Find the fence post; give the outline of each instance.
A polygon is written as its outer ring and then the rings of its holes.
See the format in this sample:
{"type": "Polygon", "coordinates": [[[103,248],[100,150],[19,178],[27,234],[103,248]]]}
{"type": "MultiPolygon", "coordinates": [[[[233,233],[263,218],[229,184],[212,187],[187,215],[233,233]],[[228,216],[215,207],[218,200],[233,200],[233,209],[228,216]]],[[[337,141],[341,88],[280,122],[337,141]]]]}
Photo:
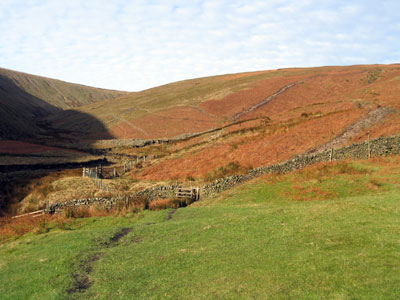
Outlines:
{"type": "Polygon", "coordinates": [[[116,170],[117,169],[113,168],[113,177],[116,177],[116,170]]]}
{"type": "Polygon", "coordinates": [[[83,167],[82,176],[83,177],[85,177],[86,169],[87,168],[83,167]]]}
{"type": "Polygon", "coordinates": [[[372,158],[371,157],[370,141],[370,135],[368,131],[367,135],[368,134],[367,144],[368,148],[367,147],[368,155],[368,159],[372,158]]]}

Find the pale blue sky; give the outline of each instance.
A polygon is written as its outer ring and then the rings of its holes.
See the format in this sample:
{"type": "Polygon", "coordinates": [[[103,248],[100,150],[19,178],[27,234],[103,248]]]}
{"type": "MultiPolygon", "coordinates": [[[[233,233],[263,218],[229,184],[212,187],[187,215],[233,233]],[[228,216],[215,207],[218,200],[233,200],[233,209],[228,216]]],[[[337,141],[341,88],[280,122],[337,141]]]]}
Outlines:
{"type": "Polygon", "coordinates": [[[0,0],[0,67],[12,69],[78,83],[99,87],[135,91],[179,80],[211,75],[290,67],[385,63],[400,63],[400,1],[322,0],[289,0],[285,1],[269,0],[258,1],[218,0],[189,1],[169,0],[162,1],[118,0],[0,0]]]}

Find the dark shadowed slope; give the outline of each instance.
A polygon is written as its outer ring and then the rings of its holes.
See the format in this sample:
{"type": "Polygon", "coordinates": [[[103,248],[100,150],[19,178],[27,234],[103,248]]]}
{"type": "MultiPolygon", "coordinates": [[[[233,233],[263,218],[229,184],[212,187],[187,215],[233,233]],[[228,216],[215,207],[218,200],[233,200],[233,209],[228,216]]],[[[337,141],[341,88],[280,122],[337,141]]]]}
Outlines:
{"type": "Polygon", "coordinates": [[[99,89],[85,86],[18,72],[0,68],[0,139],[19,139],[27,137],[37,137],[41,131],[37,125],[37,121],[42,118],[63,110],[74,108],[93,103],[115,98],[122,95],[126,94],[126,92],[99,89]]]}
{"type": "Polygon", "coordinates": [[[96,88],[77,84],[70,83],[58,80],[29,74],[0,68],[0,76],[7,78],[11,81],[18,87],[27,93],[48,103],[56,107],[63,109],[69,109],[118,97],[127,94],[126,92],[96,88]]]}
{"type": "Polygon", "coordinates": [[[10,79],[0,74],[0,139],[18,139],[24,137],[31,137],[39,134],[39,129],[36,125],[36,119],[61,111],[61,109],[54,106],[28,93],[19,87],[10,79]]]}

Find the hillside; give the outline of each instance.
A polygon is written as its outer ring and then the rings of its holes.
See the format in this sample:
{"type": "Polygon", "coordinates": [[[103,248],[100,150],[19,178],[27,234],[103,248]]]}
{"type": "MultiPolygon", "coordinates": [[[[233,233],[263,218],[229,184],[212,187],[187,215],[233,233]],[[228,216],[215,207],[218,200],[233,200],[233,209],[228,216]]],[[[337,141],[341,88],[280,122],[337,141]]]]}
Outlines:
{"type": "Polygon", "coordinates": [[[124,92],[100,89],[65,82],[57,80],[0,68],[0,139],[18,139],[26,137],[36,137],[41,131],[37,124],[38,120],[51,114],[67,109],[72,109],[93,103],[115,98],[122,95],[127,94],[124,92]]]}
{"type": "MultiPolygon", "coordinates": [[[[379,106],[396,109],[400,106],[395,96],[399,91],[400,65],[361,65],[358,66],[286,69],[209,77],[182,81],[123,96],[115,100],[92,104],[79,108],[78,111],[92,116],[103,124],[112,135],[122,139],[171,137],[187,133],[195,133],[238,121],[267,115],[275,123],[290,121],[301,116],[318,114],[331,117],[325,120],[333,123],[337,134],[351,123],[367,115],[369,111],[379,106]],[[336,117],[330,116],[337,113],[336,117]]],[[[82,122],[69,112],[61,112],[48,119],[54,128],[81,129],[88,135],[92,135],[99,130],[89,124],[82,122]]],[[[395,115],[384,120],[381,127],[377,128],[375,134],[392,134],[397,132],[399,128],[395,115]]]]}
{"type": "MultiPolygon", "coordinates": [[[[234,172],[231,168],[243,171],[253,168],[277,163],[305,153],[314,153],[327,149],[336,148],[383,136],[395,135],[400,132],[400,104],[396,96],[400,94],[400,65],[369,65],[365,66],[329,67],[267,71],[210,77],[183,81],[128,95],[112,100],[83,107],[78,110],[91,115],[116,137],[126,138],[126,144],[121,140],[114,144],[115,151],[133,155],[151,155],[159,157],[146,164],[145,168],[134,170],[131,177],[148,180],[209,180],[218,174],[234,172]],[[165,143],[139,148],[129,145],[128,138],[156,138],[168,137],[165,143]],[[199,132],[203,134],[181,139],[169,138],[174,136],[199,132]]],[[[88,137],[100,131],[87,122],[80,122],[69,111],[54,115],[52,125],[67,126],[72,130],[84,129],[88,137]]]]}

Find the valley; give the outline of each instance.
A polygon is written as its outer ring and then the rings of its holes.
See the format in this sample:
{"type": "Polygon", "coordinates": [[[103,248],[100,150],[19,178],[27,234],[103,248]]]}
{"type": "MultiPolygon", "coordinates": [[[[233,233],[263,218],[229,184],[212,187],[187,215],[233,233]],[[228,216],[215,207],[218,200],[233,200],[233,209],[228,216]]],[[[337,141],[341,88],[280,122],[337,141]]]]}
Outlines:
{"type": "Polygon", "coordinates": [[[0,294],[9,299],[107,299],[116,293],[124,300],[135,294],[140,299],[296,299],[394,299],[399,293],[398,266],[399,202],[400,64],[280,69],[215,76],[181,81],[137,92],[103,90],[0,68],[0,280],[10,284],[0,287],[0,294]],[[199,189],[201,197],[198,201],[174,197],[178,188],[199,189]],[[49,208],[61,208],[56,213],[33,217],[11,218],[15,216],[49,208]]]}

